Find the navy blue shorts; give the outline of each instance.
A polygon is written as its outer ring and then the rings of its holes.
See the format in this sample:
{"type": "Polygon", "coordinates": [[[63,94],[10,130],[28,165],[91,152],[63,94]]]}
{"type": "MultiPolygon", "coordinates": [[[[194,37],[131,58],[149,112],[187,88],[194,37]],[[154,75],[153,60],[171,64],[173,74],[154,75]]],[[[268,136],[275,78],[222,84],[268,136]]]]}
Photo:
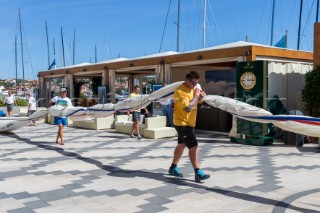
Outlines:
{"type": "Polygon", "coordinates": [[[134,112],[136,111],[132,112],[132,121],[138,121],[139,122],[140,121],[140,117],[141,113],[139,112],[134,112]]]}
{"type": "Polygon", "coordinates": [[[7,112],[9,112],[13,111],[13,108],[14,104],[7,104],[7,112]]]}
{"type": "Polygon", "coordinates": [[[178,144],[184,144],[190,149],[199,145],[198,144],[196,137],[195,138],[194,128],[189,126],[175,126],[175,128],[178,134],[178,144]]]}
{"type": "Polygon", "coordinates": [[[65,118],[63,118],[56,116],[54,118],[54,123],[55,125],[59,125],[62,124],[63,126],[67,125],[67,118],[63,117],[65,118]]]}

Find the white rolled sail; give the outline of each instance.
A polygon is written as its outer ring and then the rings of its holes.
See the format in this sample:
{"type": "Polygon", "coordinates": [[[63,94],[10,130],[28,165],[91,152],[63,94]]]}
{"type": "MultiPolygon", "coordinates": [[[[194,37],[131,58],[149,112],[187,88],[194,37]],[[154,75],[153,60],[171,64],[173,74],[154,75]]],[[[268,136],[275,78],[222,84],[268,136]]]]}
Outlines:
{"type": "Polygon", "coordinates": [[[107,103],[109,104],[101,104],[95,105],[86,109],[86,112],[87,116],[94,118],[102,117],[106,117],[112,115],[115,111],[115,104],[111,103],[107,103]]]}
{"type": "Polygon", "coordinates": [[[240,101],[220,96],[213,95],[209,95],[204,98],[205,102],[210,105],[216,107],[220,109],[228,112],[240,118],[250,121],[262,123],[271,123],[276,126],[284,130],[300,134],[309,136],[320,137],[320,118],[316,118],[307,116],[289,115],[273,115],[269,112],[261,108],[256,107],[240,101]]]}
{"type": "MultiPolygon", "coordinates": [[[[88,118],[93,118],[110,116],[116,111],[124,112],[138,110],[147,106],[152,102],[158,102],[173,98],[174,91],[184,82],[180,81],[166,86],[156,91],[149,95],[141,95],[123,100],[115,104],[110,103],[106,104],[99,104],[88,108],[80,107],[65,107],[58,105],[51,106],[48,111],[42,112],[37,112],[30,116],[30,118],[0,118],[0,131],[12,131],[26,126],[30,119],[36,119],[44,116],[49,112],[52,116],[67,117],[73,120],[84,120],[88,118]]],[[[262,123],[271,123],[280,128],[289,131],[310,136],[320,137],[320,118],[315,118],[307,116],[289,115],[273,115],[268,111],[234,99],[215,95],[206,95],[203,100],[210,105],[230,113],[233,115],[246,120],[262,123]]]]}
{"type": "Polygon", "coordinates": [[[144,108],[150,104],[149,98],[149,95],[139,95],[134,97],[128,98],[126,99],[118,102],[115,106],[115,110],[121,112],[125,112],[137,110],[144,108]]]}
{"type": "Polygon", "coordinates": [[[160,90],[155,91],[149,95],[149,100],[155,102],[161,102],[170,99],[174,98],[173,97],[173,95],[175,91],[184,81],[180,81],[168,85],[159,89],[160,90]]]}

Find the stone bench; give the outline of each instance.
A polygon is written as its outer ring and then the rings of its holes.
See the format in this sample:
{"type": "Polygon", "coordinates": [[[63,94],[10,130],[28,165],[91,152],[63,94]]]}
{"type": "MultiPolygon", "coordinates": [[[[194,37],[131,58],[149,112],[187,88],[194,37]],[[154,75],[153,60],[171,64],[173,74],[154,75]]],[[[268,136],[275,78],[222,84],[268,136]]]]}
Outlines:
{"type": "Polygon", "coordinates": [[[157,139],[160,138],[175,137],[177,136],[177,132],[176,132],[175,128],[171,127],[162,127],[158,128],[154,128],[146,129],[144,131],[144,137],[149,138],[157,139]]]}
{"type": "Polygon", "coordinates": [[[78,121],[74,121],[73,124],[74,127],[78,127],[86,129],[92,129],[96,130],[105,129],[111,129],[115,128],[114,122],[115,124],[114,115],[111,115],[111,116],[96,118],[95,118],[88,120],[78,121]]]}
{"type": "Polygon", "coordinates": [[[26,117],[28,113],[28,107],[18,107],[19,109],[19,117],[26,117]]]}
{"type": "MultiPolygon", "coordinates": [[[[131,133],[132,129],[132,124],[133,124],[132,120],[132,116],[130,113],[130,116],[126,115],[115,115],[115,128],[116,132],[124,133],[129,134],[131,133]]],[[[140,134],[143,136],[144,136],[144,130],[145,126],[144,124],[140,122],[139,125],[140,134]]],[[[140,120],[142,120],[141,118],[140,120]]]]}
{"type": "MultiPolygon", "coordinates": [[[[159,116],[155,117],[149,117],[145,118],[145,124],[139,123],[140,133],[143,136],[147,138],[153,138],[153,139],[169,137],[173,137],[177,136],[176,130],[172,127],[166,127],[166,117],[164,116],[159,116]]],[[[131,115],[130,115],[129,119],[127,115],[116,115],[115,128],[117,132],[126,133],[126,134],[130,134],[132,130],[132,126],[131,115]]],[[[139,119],[142,120],[144,119],[139,119]]]]}

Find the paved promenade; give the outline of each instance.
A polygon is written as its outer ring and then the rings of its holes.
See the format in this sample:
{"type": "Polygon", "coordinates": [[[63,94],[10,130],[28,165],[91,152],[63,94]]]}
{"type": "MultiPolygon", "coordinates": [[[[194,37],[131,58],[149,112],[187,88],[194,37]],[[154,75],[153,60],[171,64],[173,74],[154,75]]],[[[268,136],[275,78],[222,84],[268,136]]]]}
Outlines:
{"type": "Polygon", "coordinates": [[[231,143],[227,136],[206,132],[198,132],[201,166],[204,171],[210,174],[211,178],[202,183],[195,183],[194,178],[194,172],[189,162],[186,150],[179,166],[185,177],[181,179],[167,175],[167,170],[171,163],[173,151],[176,144],[176,138],[155,140],[149,139],[136,140],[130,138],[126,135],[116,133],[112,130],[99,131],[78,129],[71,127],[65,128],[65,146],[55,145],[56,126],[44,124],[35,127],[31,126],[23,128],[13,134],[0,134],[0,212],[55,212],[176,212],[260,212],[320,212],[320,157],[319,148],[314,144],[308,144],[302,148],[291,147],[280,144],[265,147],[249,146],[231,143]]]}

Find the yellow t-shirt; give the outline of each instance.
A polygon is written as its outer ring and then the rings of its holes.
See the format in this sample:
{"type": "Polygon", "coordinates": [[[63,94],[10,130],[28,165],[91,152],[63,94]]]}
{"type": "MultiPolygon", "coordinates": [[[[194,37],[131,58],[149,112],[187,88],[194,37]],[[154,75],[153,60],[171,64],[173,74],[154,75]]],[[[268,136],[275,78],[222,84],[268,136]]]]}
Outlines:
{"type": "MultiPolygon", "coordinates": [[[[140,94],[137,94],[134,92],[132,93],[127,97],[130,98],[134,98],[140,94]]],[[[133,110],[136,112],[141,112],[140,108],[139,110],[133,110]]]]}
{"type": "Polygon", "coordinates": [[[174,93],[174,110],[173,121],[174,125],[179,126],[188,126],[195,127],[196,123],[197,109],[197,104],[195,105],[191,111],[192,112],[186,112],[184,108],[190,105],[188,104],[193,100],[194,96],[194,89],[187,88],[187,87],[182,84],[182,85],[178,87],[174,93]]]}

